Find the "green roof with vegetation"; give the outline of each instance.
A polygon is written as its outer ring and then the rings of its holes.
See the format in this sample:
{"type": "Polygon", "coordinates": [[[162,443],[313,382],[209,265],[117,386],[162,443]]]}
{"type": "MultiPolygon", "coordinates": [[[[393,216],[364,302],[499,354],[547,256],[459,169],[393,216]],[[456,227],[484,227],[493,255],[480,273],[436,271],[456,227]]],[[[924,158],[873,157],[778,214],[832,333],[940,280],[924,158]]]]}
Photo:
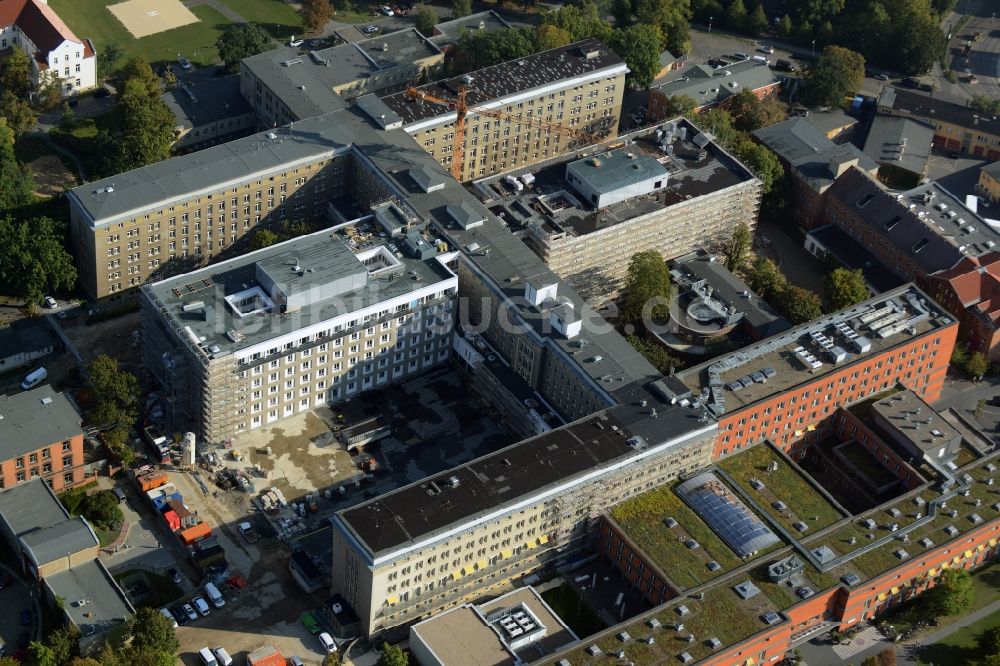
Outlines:
{"type": "Polygon", "coordinates": [[[813,533],[831,525],[846,517],[783,456],[767,445],[762,444],[720,461],[717,465],[740,485],[745,492],[770,510],[770,515],[791,533],[797,533],[793,525],[798,522],[805,523],[813,533]],[[758,479],[766,486],[758,492],[751,484],[751,479],[758,479]],[[781,502],[788,507],[783,511],[774,510],[775,502],[781,502]],[[778,468],[774,471],[768,471],[768,467],[776,463],[778,468]]]}

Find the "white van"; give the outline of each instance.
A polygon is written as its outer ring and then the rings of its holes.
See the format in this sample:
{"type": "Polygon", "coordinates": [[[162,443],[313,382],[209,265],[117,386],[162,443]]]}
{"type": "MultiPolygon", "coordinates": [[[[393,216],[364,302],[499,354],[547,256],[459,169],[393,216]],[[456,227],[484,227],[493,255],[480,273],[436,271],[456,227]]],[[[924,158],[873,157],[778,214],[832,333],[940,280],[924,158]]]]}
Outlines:
{"type": "Polygon", "coordinates": [[[28,390],[38,385],[47,378],[47,371],[45,367],[40,367],[27,375],[21,385],[22,390],[28,390]]]}
{"type": "Polygon", "coordinates": [[[233,660],[224,647],[220,647],[213,648],[213,651],[217,659],[219,666],[232,666],[233,660]]]}
{"type": "Polygon", "coordinates": [[[219,666],[217,661],[211,650],[207,647],[202,647],[199,651],[200,660],[203,666],[219,666]]]}
{"type": "Polygon", "coordinates": [[[217,608],[221,608],[225,606],[225,600],[216,586],[213,583],[209,582],[204,585],[204,589],[212,604],[217,608]]]}

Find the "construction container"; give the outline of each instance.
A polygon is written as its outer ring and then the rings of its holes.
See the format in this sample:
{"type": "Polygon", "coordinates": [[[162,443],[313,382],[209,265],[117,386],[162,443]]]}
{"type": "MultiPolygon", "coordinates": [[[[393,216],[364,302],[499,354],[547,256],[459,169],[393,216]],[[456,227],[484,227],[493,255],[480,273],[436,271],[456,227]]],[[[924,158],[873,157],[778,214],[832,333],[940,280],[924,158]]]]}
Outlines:
{"type": "Polygon", "coordinates": [[[274,645],[265,645],[248,654],[246,660],[248,666],[285,666],[285,658],[274,645]]]}
{"type": "Polygon", "coordinates": [[[139,487],[144,493],[164,485],[168,482],[168,477],[166,473],[150,471],[136,476],[136,481],[139,487]]]}
{"type": "Polygon", "coordinates": [[[167,510],[162,513],[163,518],[172,532],[175,532],[181,528],[181,521],[176,512],[168,508],[167,510]]]}
{"type": "Polygon", "coordinates": [[[208,524],[203,522],[185,529],[178,533],[178,536],[185,545],[191,545],[212,535],[212,529],[208,524]]]}

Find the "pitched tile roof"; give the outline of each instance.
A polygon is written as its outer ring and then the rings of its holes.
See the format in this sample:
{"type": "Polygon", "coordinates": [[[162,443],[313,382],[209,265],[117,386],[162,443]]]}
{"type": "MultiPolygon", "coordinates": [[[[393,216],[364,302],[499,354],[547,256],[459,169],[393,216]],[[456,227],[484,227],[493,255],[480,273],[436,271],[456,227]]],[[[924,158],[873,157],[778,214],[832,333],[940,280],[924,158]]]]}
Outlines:
{"type": "Polygon", "coordinates": [[[50,6],[38,0],[0,0],[0,27],[17,26],[43,54],[57,47],[64,41],[70,41],[84,45],[85,57],[93,55],[92,45],[87,41],[79,39],[50,6]]]}

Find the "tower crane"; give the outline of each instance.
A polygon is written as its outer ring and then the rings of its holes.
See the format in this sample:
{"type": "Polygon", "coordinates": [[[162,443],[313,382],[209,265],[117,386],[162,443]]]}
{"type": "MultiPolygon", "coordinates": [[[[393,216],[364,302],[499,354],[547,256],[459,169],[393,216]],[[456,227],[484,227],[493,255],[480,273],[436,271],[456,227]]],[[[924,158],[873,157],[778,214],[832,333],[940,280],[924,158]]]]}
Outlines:
{"type": "Polygon", "coordinates": [[[467,115],[474,114],[526,125],[538,129],[573,138],[581,147],[602,143],[615,137],[608,137],[607,133],[601,134],[575,129],[556,123],[518,113],[511,113],[481,106],[468,106],[467,95],[470,90],[469,85],[463,84],[458,89],[457,96],[451,100],[411,86],[406,89],[406,95],[411,99],[444,106],[456,112],[456,118],[450,172],[455,179],[462,183],[464,160],[464,145],[467,115]]]}

